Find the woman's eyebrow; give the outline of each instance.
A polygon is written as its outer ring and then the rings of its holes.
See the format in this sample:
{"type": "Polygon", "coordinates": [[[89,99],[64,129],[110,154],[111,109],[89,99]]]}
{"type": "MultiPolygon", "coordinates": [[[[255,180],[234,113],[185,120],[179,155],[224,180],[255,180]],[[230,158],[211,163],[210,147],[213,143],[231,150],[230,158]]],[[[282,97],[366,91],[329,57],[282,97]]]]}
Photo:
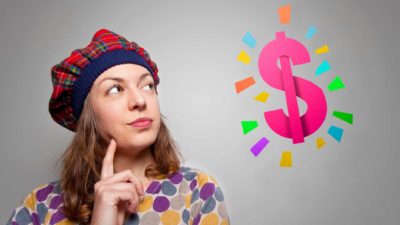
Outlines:
{"type": "MultiPolygon", "coordinates": [[[[123,79],[119,77],[107,77],[103,79],[98,83],[97,87],[98,85],[99,87],[101,83],[106,80],[114,80],[120,82],[124,82],[124,79],[123,79]]],[[[151,74],[149,73],[145,73],[141,75],[140,74],[139,81],[140,81],[147,77],[147,76],[151,76],[151,74]]]]}

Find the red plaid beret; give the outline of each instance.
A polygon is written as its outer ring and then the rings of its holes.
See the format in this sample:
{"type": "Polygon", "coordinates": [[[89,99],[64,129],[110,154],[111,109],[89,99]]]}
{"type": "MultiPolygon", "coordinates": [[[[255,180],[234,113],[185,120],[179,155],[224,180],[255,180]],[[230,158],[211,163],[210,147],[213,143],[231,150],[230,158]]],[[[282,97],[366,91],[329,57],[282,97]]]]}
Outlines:
{"type": "Polygon", "coordinates": [[[103,72],[109,68],[118,64],[131,63],[137,64],[147,68],[154,78],[155,86],[159,84],[158,70],[155,62],[151,60],[149,53],[143,48],[134,42],[130,42],[123,37],[107,29],[100,29],[94,35],[90,43],[84,48],[73,50],[70,56],[52,67],[51,71],[51,75],[53,86],[53,91],[49,103],[49,111],[54,121],[71,131],[76,132],[77,122],[82,111],[84,101],[95,79],[103,72]]]}

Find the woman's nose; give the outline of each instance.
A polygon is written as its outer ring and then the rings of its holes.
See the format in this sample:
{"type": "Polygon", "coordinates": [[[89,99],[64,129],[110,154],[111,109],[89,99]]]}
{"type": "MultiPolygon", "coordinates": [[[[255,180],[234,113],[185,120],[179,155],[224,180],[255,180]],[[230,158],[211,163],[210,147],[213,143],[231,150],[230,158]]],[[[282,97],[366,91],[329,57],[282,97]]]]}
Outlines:
{"type": "Polygon", "coordinates": [[[143,108],[145,105],[145,99],[141,92],[138,90],[133,90],[135,91],[131,91],[128,97],[129,105],[129,109],[131,110],[137,108],[143,108]]]}

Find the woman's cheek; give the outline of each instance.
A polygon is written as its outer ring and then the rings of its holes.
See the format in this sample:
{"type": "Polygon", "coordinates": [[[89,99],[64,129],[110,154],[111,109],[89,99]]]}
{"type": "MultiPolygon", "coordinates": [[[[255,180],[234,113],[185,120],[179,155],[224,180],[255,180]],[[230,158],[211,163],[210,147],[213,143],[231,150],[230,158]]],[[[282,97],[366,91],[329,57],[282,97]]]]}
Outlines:
{"type": "Polygon", "coordinates": [[[107,105],[102,111],[102,118],[101,120],[105,128],[109,129],[116,125],[122,123],[117,121],[117,120],[121,118],[119,115],[118,111],[115,107],[111,105],[107,105]]]}

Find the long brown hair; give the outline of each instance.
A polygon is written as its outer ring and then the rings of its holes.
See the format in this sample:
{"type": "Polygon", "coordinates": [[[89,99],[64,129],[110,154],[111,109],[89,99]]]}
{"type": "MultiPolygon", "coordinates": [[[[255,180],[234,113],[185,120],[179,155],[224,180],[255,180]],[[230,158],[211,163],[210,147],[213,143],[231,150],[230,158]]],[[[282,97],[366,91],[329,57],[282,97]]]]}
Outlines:
{"type": "MultiPolygon", "coordinates": [[[[90,224],[94,200],[94,185],[100,178],[102,163],[107,146],[104,139],[100,135],[97,128],[93,110],[87,97],[77,125],[76,133],[68,147],[59,160],[63,162],[60,179],[60,183],[63,194],[64,203],[63,210],[64,215],[69,219],[80,224],[90,224]]],[[[161,121],[159,133],[155,141],[150,147],[155,164],[150,165],[145,169],[145,177],[164,177],[180,169],[182,156],[178,148],[179,147],[172,137],[164,121],[164,117],[161,113],[161,121]]]]}

